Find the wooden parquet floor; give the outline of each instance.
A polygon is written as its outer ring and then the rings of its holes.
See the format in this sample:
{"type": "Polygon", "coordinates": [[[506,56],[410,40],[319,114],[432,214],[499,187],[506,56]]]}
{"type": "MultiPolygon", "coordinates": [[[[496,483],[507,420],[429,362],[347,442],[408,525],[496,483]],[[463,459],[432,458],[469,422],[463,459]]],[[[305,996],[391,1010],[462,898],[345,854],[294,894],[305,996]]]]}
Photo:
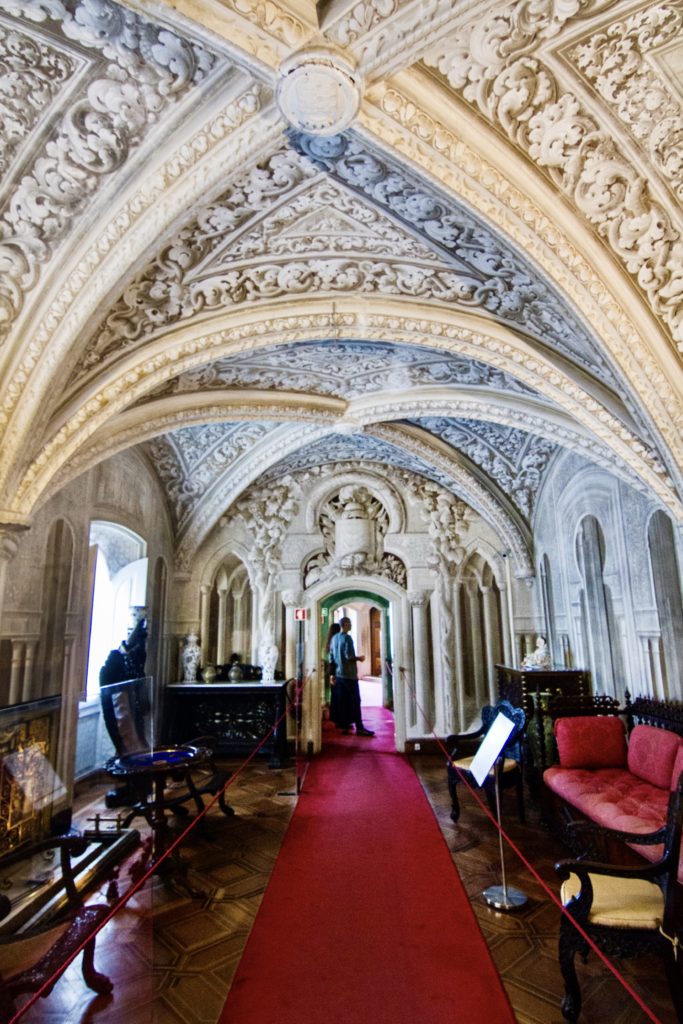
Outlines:
{"type": "MultiPolygon", "coordinates": [[[[262,762],[249,765],[236,779],[228,794],[237,816],[226,819],[217,808],[212,809],[204,834],[189,836],[182,853],[190,881],[210,895],[201,900],[169,888],[157,878],[140,890],[97,939],[96,964],[113,978],[115,989],[111,997],[97,997],[82,984],[79,962],[73,963],[48,998],[33,1006],[21,1020],[32,1024],[216,1024],[296,802],[294,768],[271,770],[262,762]]],[[[510,997],[519,1024],[559,1024],[562,987],[556,953],[559,913],[512,853],[505,857],[509,883],[523,890],[529,898],[526,908],[507,914],[495,913],[481,898],[482,889],[500,882],[498,842],[492,826],[472,798],[463,792],[461,821],[452,824],[442,757],[413,757],[413,763],[474,907],[481,928],[510,997]]],[[[585,1003],[584,1024],[640,1024],[648,1018],[593,956],[586,967],[580,966],[585,1003]]],[[[528,826],[519,826],[513,800],[503,808],[506,828],[549,885],[557,889],[552,864],[568,854],[539,826],[537,809],[530,805],[528,826]]],[[[621,963],[622,970],[663,1024],[675,1024],[666,984],[658,960],[621,963]]],[[[104,795],[99,789],[81,798],[80,820],[92,814],[104,795]]],[[[290,948],[281,952],[296,964],[296,935],[290,948]]]]}

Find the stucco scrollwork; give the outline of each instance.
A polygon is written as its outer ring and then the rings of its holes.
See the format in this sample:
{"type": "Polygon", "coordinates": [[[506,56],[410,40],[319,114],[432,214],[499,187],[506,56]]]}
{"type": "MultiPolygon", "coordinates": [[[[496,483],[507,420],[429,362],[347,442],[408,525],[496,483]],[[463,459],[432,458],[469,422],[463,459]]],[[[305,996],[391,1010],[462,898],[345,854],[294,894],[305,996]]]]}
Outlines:
{"type": "Polygon", "coordinates": [[[22,306],[24,292],[36,285],[42,264],[49,259],[74,219],[108,177],[120,168],[170,104],[177,103],[188,91],[205,79],[217,62],[217,57],[197,43],[188,42],[168,30],[106,0],[79,0],[73,5],[54,0],[48,6],[38,0],[11,0],[4,10],[27,20],[47,23],[80,48],[92,53],[93,67],[97,67],[84,94],[63,112],[29,171],[24,173],[0,218],[0,261],[4,270],[0,294],[0,338],[5,335],[22,306]]]}
{"type": "Polygon", "coordinates": [[[683,199],[683,110],[679,101],[649,55],[666,44],[683,38],[683,4],[679,1],[672,3],[658,3],[636,12],[622,21],[613,21],[607,29],[594,34],[573,49],[571,55],[577,67],[605,101],[612,107],[634,138],[647,152],[652,163],[679,199],[683,199]]]}
{"type": "Polygon", "coordinates": [[[278,573],[281,565],[283,542],[292,520],[298,511],[301,494],[301,488],[292,477],[283,477],[277,485],[266,487],[254,487],[230,509],[223,522],[226,527],[234,519],[240,519],[251,538],[248,562],[253,574],[253,582],[259,597],[260,629],[262,637],[270,639],[273,629],[273,612],[272,601],[278,573]]]}
{"type": "Polygon", "coordinates": [[[447,418],[427,417],[418,421],[417,425],[445,440],[455,448],[462,451],[486,472],[514,502],[527,519],[531,516],[536,495],[542,481],[544,471],[558,447],[552,442],[518,429],[504,428],[499,425],[466,419],[451,420],[447,418]]]}
{"type": "MultiPolygon", "coordinates": [[[[190,283],[193,271],[234,233],[257,213],[267,208],[278,198],[315,173],[299,156],[289,151],[278,151],[265,162],[242,175],[226,194],[199,211],[192,224],[181,230],[161,252],[154,262],[129,283],[86,349],[72,383],[77,382],[87,371],[113,352],[120,353],[138,339],[202,310],[207,305],[216,305],[218,291],[209,284],[203,292],[200,284],[193,293],[190,283]]],[[[229,293],[233,278],[224,281],[224,287],[229,293]]]]}
{"type": "MultiPolygon", "coordinates": [[[[653,195],[648,181],[621,151],[614,139],[598,122],[577,96],[562,87],[550,68],[532,55],[523,55],[526,46],[513,30],[519,6],[505,8],[512,46],[499,35],[486,37],[496,45],[483,49],[476,45],[483,31],[482,26],[471,26],[452,40],[443,41],[426,56],[425,62],[443,74],[447,81],[537,163],[561,191],[567,194],[638,283],[656,315],[662,319],[683,351],[683,242],[667,210],[653,195]]],[[[531,41],[532,35],[526,34],[523,39],[531,41]]]]}
{"type": "Polygon", "coordinates": [[[147,448],[164,486],[175,522],[180,532],[186,526],[194,510],[204,495],[231,463],[246,452],[272,429],[273,423],[213,423],[198,427],[187,427],[164,435],[147,442],[147,448]]]}
{"type": "MultiPolygon", "coordinates": [[[[394,147],[428,168],[434,178],[455,186],[475,208],[497,221],[512,207],[524,223],[533,226],[533,234],[508,219],[508,229],[517,243],[533,253],[536,261],[584,313],[599,333],[602,345],[617,361],[633,387],[642,395],[657,395],[657,400],[646,403],[646,417],[657,426],[679,464],[682,415],[678,393],[653,352],[604,281],[577,247],[521,189],[512,187],[507,176],[478,152],[465,145],[450,129],[407,96],[393,88],[381,87],[376,98],[381,114],[368,107],[363,109],[366,128],[379,136],[387,146],[394,147]]],[[[680,481],[680,471],[673,470],[680,481]]]]}
{"type": "Polygon", "coordinates": [[[449,257],[464,279],[473,282],[471,293],[459,297],[473,307],[484,310],[504,322],[511,322],[543,341],[551,343],[604,379],[611,377],[594,344],[562,298],[548,287],[517,252],[508,247],[472,215],[396,162],[375,151],[364,142],[342,135],[321,139],[289,131],[292,145],[338,180],[355,189],[421,234],[423,238],[449,257]]]}
{"type": "Polygon", "coordinates": [[[173,378],[149,394],[151,398],[197,391],[231,388],[257,388],[261,390],[298,390],[348,399],[389,388],[400,390],[433,385],[458,385],[514,392],[521,395],[534,394],[533,390],[509,374],[479,360],[415,346],[356,341],[322,341],[315,343],[301,343],[284,348],[263,349],[257,352],[214,361],[173,378]]]}
{"type": "Polygon", "coordinates": [[[0,176],[5,176],[18,149],[38,123],[41,117],[50,107],[67,81],[76,74],[79,62],[75,57],[44,40],[0,21],[0,78],[12,83],[10,88],[4,88],[0,94],[0,119],[3,125],[3,135],[0,139],[0,176]]]}

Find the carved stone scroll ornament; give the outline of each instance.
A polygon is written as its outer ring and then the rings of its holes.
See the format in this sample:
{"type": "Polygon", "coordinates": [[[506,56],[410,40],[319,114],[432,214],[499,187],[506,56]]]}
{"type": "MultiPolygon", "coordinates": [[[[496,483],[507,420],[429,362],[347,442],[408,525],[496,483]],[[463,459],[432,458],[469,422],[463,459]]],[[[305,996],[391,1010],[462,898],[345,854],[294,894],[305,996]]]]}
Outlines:
{"type": "Polygon", "coordinates": [[[416,422],[416,424],[462,451],[486,472],[514,502],[527,519],[531,516],[536,496],[543,478],[543,474],[552,456],[557,450],[557,445],[543,438],[536,437],[524,431],[513,428],[506,428],[496,424],[464,419],[453,420],[446,418],[427,417],[416,422]]]}
{"type": "Polygon", "coordinates": [[[120,353],[140,338],[202,310],[206,304],[214,305],[221,287],[228,293],[231,287],[246,295],[248,287],[246,279],[238,284],[229,278],[220,285],[210,283],[193,291],[190,286],[192,273],[226,243],[236,231],[308,178],[314,177],[316,172],[296,154],[290,151],[278,151],[261,164],[248,170],[226,193],[199,211],[192,224],[182,229],[160,253],[155,260],[130,283],[110,311],[89,345],[70,384],[77,383],[87,371],[113,352],[120,353]]]}
{"type": "Polygon", "coordinates": [[[52,43],[27,33],[18,25],[0,22],[0,78],[12,83],[11,88],[3,89],[0,95],[0,119],[3,125],[3,132],[0,138],[0,179],[8,174],[13,159],[19,148],[52,105],[66,82],[78,72],[79,60],[52,43]]]}
{"type": "MultiPolygon", "coordinates": [[[[304,570],[304,586],[308,588],[321,580],[354,575],[369,575],[382,574],[382,543],[388,527],[388,515],[382,503],[364,485],[345,485],[325,502],[318,517],[318,527],[323,543],[323,549],[309,559],[304,570]]],[[[328,465],[326,472],[333,478],[333,473],[328,465]]]]}
{"type": "Polygon", "coordinates": [[[264,390],[296,390],[348,399],[385,389],[400,390],[433,385],[459,385],[532,395],[534,391],[509,374],[480,361],[453,354],[406,345],[396,345],[380,342],[323,341],[315,343],[302,343],[281,348],[266,349],[218,360],[173,378],[149,394],[151,399],[188,392],[230,388],[258,388],[264,390]]]}
{"type": "MultiPolygon", "coordinates": [[[[533,5],[524,2],[499,9],[485,23],[471,24],[451,39],[442,41],[425,58],[425,63],[437,69],[459,93],[499,128],[548,175],[559,190],[568,196],[634,278],[658,317],[666,324],[683,352],[683,241],[668,211],[654,196],[649,183],[576,95],[564,89],[549,67],[529,52],[536,39],[556,33],[559,20],[551,18],[551,3],[538,6],[538,18],[526,21],[533,5]]],[[[586,5],[594,10],[601,5],[586,5]]]]}
{"type": "Polygon", "coordinates": [[[550,343],[603,379],[614,381],[595,345],[561,296],[552,291],[520,254],[508,247],[470,213],[394,161],[348,134],[323,139],[290,132],[291,144],[338,180],[364,195],[449,257],[462,280],[463,291],[458,300],[526,331],[546,344],[550,343]]]}
{"type": "Polygon", "coordinates": [[[467,530],[471,512],[466,504],[432,484],[425,482],[417,486],[416,495],[421,502],[423,516],[427,523],[430,542],[430,552],[428,556],[428,563],[434,574],[441,641],[441,656],[444,688],[446,693],[450,693],[455,679],[455,633],[453,607],[453,577],[466,552],[461,543],[462,533],[467,530]]]}
{"type": "Polygon", "coordinates": [[[264,666],[264,681],[272,680],[275,627],[273,601],[278,573],[281,565],[283,543],[288,529],[299,508],[301,488],[292,477],[283,477],[278,484],[266,487],[254,487],[233,507],[225,521],[225,526],[234,518],[239,518],[250,535],[252,541],[247,561],[253,574],[253,582],[258,596],[259,618],[259,650],[264,666]]]}
{"type": "Polygon", "coordinates": [[[250,449],[272,429],[273,423],[218,423],[176,430],[147,442],[146,446],[163,484],[177,529],[182,532],[202,498],[230,464],[250,449]]]}
{"type": "MultiPolygon", "coordinates": [[[[42,24],[81,62],[83,53],[89,54],[93,65],[87,89],[68,109],[54,116],[54,126],[31,166],[25,172],[0,217],[0,262],[4,269],[0,285],[0,341],[23,306],[24,292],[37,284],[42,266],[48,261],[78,215],[109,176],[118,170],[168,109],[208,76],[218,59],[201,45],[183,40],[173,32],[107,0],[77,0],[72,4],[57,0],[5,0],[2,13],[19,18],[14,33],[0,36],[0,45],[10,46],[0,58],[4,64],[13,59],[12,49],[17,35],[26,36],[21,22],[32,22],[34,35],[42,24]]],[[[55,61],[50,51],[42,46],[36,53],[44,63],[33,79],[51,77],[55,61]]],[[[12,122],[16,126],[19,112],[15,103],[12,122]]],[[[30,110],[25,116],[28,124],[32,117],[30,110]]]]}
{"type": "Polygon", "coordinates": [[[683,38],[683,4],[679,2],[657,3],[638,11],[621,21],[612,21],[608,29],[596,32],[573,49],[571,56],[580,71],[617,115],[635,140],[647,154],[652,163],[679,201],[683,199],[683,105],[657,66],[656,58],[657,50],[683,38]]]}

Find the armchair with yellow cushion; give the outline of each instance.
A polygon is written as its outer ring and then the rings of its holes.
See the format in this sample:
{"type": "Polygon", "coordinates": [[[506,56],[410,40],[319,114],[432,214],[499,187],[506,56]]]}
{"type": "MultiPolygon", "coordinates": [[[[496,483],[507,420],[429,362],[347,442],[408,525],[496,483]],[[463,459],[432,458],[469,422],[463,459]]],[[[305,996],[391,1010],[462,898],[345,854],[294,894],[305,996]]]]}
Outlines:
{"type": "Polygon", "coordinates": [[[652,952],[662,957],[678,1020],[683,1021],[683,924],[681,905],[682,888],[677,881],[683,813],[683,773],[670,795],[666,826],[651,834],[617,832],[586,822],[579,823],[580,831],[606,833],[624,841],[663,847],[661,859],[640,869],[584,860],[559,862],[555,868],[562,880],[561,897],[565,910],[560,921],[559,960],[565,986],[562,1014],[568,1021],[577,1021],[581,1010],[581,994],[575,967],[575,955],[580,953],[585,962],[590,949],[589,943],[573,924],[574,920],[595,945],[609,957],[631,957],[652,952]]]}

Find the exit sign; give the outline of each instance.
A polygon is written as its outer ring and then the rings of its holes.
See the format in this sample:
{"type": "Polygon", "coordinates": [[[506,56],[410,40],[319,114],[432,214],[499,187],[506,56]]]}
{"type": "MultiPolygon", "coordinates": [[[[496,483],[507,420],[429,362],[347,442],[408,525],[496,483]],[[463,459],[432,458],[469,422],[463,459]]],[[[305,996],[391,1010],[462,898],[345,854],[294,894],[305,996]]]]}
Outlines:
{"type": "Polygon", "coordinates": [[[304,608],[295,608],[295,621],[302,621],[307,620],[308,616],[308,609],[304,608]]]}

